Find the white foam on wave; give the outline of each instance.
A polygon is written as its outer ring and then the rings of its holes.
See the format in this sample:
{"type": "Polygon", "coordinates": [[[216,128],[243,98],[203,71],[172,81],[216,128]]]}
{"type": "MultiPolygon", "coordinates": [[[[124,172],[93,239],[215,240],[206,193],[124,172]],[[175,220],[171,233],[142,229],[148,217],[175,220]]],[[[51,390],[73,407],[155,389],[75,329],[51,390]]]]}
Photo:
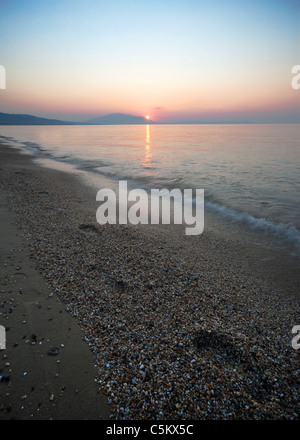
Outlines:
{"type": "Polygon", "coordinates": [[[283,239],[293,244],[300,251],[300,232],[294,225],[281,223],[277,223],[267,219],[263,218],[257,218],[250,214],[236,210],[232,208],[212,202],[208,201],[205,203],[205,207],[212,211],[217,213],[229,219],[234,222],[243,223],[248,227],[253,230],[259,230],[265,233],[270,234],[278,238],[283,239]]]}

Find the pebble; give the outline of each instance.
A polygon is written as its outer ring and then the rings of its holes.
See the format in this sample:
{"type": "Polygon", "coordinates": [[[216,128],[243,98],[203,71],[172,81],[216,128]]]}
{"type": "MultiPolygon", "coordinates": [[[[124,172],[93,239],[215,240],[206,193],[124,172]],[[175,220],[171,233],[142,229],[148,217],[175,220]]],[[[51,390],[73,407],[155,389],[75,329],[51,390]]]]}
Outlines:
{"type": "MultiPolygon", "coordinates": [[[[158,228],[142,228],[118,225],[91,225],[95,215],[95,205],[77,203],[68,186],[63,187],[46,176],[32,173],[27,175],[26,190],[15,176],[5,175],[10,194],[9,202],[18,213],[19,225],[28,243],[32,258],[50,286],[85,333],[85,340],[94,354],[96,379],[111,408],[111,418],[118,420],[163,419],[167,420],[218,419],[293,419],[299,417],[298,364],[297,353],[291,347],[291,328],[297,324],[297,302],[291,297],[260,282],[255,273],[251,275],[234,256],[228,244],[205,235],[190,240],[171,232],[165,233],[158,228]],[[47,190],[52,197],[40,197],[38,191],[47,190]]],[[[59,349],[54,347],[47,355],[58,356],[59,349]]],[[[49,400],[55,400],[52,393],[49,400]]]]}

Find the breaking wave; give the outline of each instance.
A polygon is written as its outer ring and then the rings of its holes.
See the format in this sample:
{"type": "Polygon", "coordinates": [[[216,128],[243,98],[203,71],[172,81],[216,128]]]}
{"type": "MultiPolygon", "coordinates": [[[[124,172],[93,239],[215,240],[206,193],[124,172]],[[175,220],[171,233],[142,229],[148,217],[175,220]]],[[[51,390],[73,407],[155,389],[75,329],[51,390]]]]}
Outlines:
{"type": "Polygon", "coordinates": [[[283,239],[293,244],[300,251],[300,232],[295,226],[287,224],[281,223],[277,223],[273,221],[268,220],[264,218],[257,218],[252,215],[248,213],[242,212],[226,206],[213,202],[207,201],[204,206],[211,211],[215,212],[229,219],[234,222],[239,223],[243,223],[248,227],[253,230],[259,230],[263,232],[277,237],[278,238],[283,239]]]}

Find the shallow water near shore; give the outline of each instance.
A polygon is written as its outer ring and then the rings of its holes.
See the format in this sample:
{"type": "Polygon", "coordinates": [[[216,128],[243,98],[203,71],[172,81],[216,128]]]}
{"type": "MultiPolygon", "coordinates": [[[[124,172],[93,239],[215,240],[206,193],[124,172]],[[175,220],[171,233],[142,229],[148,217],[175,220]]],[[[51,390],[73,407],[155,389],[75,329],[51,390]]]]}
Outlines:
{"type": "MultiPolygon", "coordinates": [[[[242,265],[249,265],[249,273],[254,272],[253,264],[256,268],[257,275],[262,283],[266,282],[268,286],[272,286],[281,290],[284,295],[294,295],[299,296],[300,281],[299,266],[299,258],[292,245],[283,240],[256,230],[252,230],[239,223],[233,223],[230,219],[219,216],[213,211],[204,210],[204,229],[203,234],[208,235],[212,234],[216,243],[219,240],[227,242],[232,253],[231,257],[240,260],[242,265]]],[[[100,174],[81,169],[67,162],[63,162],[47,157],[36,156],[26,150],[19,150],[25,154],[29,154],[37,165],[48,169],[73,175],[85,186],[90,194],[90,200],[95,202],[99,188],[108,188],[114,190],[119,204],[123,201],[118,199],[119,181],[100,174]]],[[[183,240],[196,252],[201,246],[201,235],[187,237],[185,231],[186,224],[176,226],[172,223],[168,225],[150,225],[150,218],[148,225],[135,225],[134,228],[144,230],[147,234],[152,233],[155,241],[164,236],[167,241],[183,240]]],[[[95,215],[91,220],[96,221],[96,211],[100,203],[94,203],[95,215]]],[[[173,220],[173,210],[169,215],[173,220]]],[[[129,185],[128,191],[134,187],[129,185]]],[[[173,206],[171,202],[171,211],[173,206]]]]}
{"type": "MultiPolygon", "coordinates": [[[[204,188],[205,208],[204,234],[211,230],[218,236],[233,242],[242,249],[241,258],[247,254],[252,261],[256,259],[263,273],[274,279],[280,279],[283,286],[296,292],[299,290],[300,234],[298,193],[300,189],[299,174],[300,152],[299,143],[300,125],[247,125],[238,126],[216,125],[168,126],[108,126],[70,127],[42,126],[1,127],[0,135],[34,157],[36,162],[42,166],[72,173],[90,188],[95,197],[98,190],[103,187],[103,182],[118,195],[119,180],[127,180],[128,189],[140,188],[150,192],[152,188],[180,189],[191,188],[204,188]]],[[[173,229],[174,233],[184,234],[182,227],[176,225],[173,229]]],[[[166,231],[166,225],[158,225],[162,229],[166,231]]],[[[197,242],[197,236],[191,239],[197,242]]]]}
{"type": "Polygon", "coordinates": [[[75,167],[95,175],[91,179],[95,180],[98,173],[116,180],[126,180],[135,188],[200,188],[205,190],[205,209],[227,220],[233,224],[240,224],[253,233],[262,233],[268,235],[270,242],[273,238],[282,240],[294,255],[300,255],[300,228],[299,197],[300,183],[299,174],[300,152],[299,145],[300,125],[171,125],[131,126],[1,126],[0,134],[16,141],[25,149],[40,157],[52,158],[61,163],[71,164],[75,167]]]}
{"type": "MultiPolygon", "coordinates": [[[[298,374],[297,352],[291,346],[291,329],[297,322],[297,300],[291,295],[284,295],[261,284],[257,265],[248,263],[248,246],[243,239],[239,244],[227,231],[225,222],[207,227],[202,235],[188,238],[179,228],[167,225],[97,225],[94,215],[96,204],[91,186],[82,185],[83,171],[62,172],[37,165],[33,156],[21,154],[15,148],[3,147],[0,180],[0,186],[7,195],[11,209],[16,210],[19,227],[29,246],[31,257],[55,293],[84,330],[88,344],[94,355],[97,374],[97,384],[103,391],[111,408],[111,416],[116,419],[240,419],[297,418],[298,400],[297,378],[298,374]]],[[[101,179],[101,186],[117,184],[106,177],[101,179]]]]}

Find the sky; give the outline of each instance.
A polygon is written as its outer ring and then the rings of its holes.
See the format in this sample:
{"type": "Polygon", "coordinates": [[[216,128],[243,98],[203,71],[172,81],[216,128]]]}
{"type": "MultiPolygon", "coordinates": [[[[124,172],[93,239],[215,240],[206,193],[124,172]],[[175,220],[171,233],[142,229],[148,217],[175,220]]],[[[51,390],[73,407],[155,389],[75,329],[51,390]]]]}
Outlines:
{"type": "Polygon", "coordinates": [[[0,0],[0,64],[6,69],[6,89],[0,91],[0,112],[33,114],[38,116],[83,122],[92,117],[118,112],[140,116],[150,115],[152,120],[160,122],[218,122],[243,121],[269,123],[300,122],[300,91],[291,86],[293,66],[300,65],[300,0],[60,0],[0,0]]]}

